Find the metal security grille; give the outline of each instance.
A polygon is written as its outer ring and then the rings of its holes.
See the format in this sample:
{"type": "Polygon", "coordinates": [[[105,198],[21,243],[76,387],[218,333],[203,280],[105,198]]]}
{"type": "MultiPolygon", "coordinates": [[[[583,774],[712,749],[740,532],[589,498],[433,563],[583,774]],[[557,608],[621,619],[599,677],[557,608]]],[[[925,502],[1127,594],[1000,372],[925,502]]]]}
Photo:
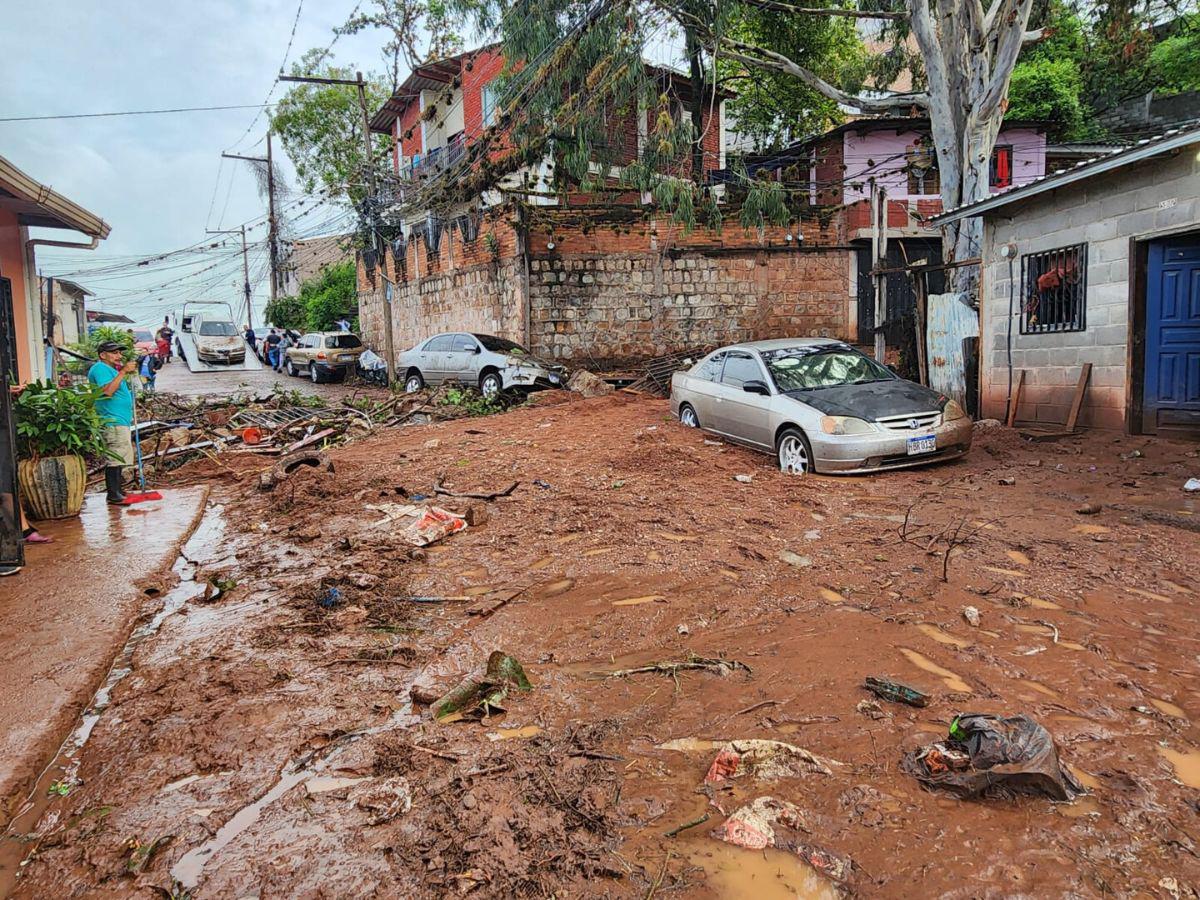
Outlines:
{"type": "Polygon", "coordinates": [[[1086,294],[1087,244],[1076,245],[1022,256],[1021,279],[1022,307],[1020,329],[1022,334],[1081,331],[1086,330],[1086,294]]]}

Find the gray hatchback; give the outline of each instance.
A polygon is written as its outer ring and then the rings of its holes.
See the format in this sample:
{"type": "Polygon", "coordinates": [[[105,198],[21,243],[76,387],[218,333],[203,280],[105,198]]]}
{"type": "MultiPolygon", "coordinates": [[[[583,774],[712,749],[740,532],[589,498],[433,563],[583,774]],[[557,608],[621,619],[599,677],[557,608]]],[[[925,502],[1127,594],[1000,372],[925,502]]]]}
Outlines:
{"type": "Polygon", "coordinates": [[[448,382],[477,386],[483,395],[490,398],[504,390],[550,388],[564,387],[566,379],[564,368],[535,358],[523,347],[512,341],[492,335],[460,332],[435,335],[399,355],[397,371],[403,377],[406,391],[415,392],[427,385],[437,385],[448,382]]]}

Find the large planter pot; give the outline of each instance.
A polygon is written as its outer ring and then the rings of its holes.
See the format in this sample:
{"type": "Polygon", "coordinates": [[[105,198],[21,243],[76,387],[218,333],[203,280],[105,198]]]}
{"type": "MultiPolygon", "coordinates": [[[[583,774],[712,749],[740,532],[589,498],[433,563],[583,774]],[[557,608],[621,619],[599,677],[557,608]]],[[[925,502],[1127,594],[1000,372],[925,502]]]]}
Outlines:
{"type": "Polygon", "coordinates": [[[18,462],[18,480],[23,504],[30,517],[37,520],[65,518],[78,515],[82,507],[87,477],[86,467],[82,457],[75,455],[44,457],[37,460],[22,460],[18,462]]]}

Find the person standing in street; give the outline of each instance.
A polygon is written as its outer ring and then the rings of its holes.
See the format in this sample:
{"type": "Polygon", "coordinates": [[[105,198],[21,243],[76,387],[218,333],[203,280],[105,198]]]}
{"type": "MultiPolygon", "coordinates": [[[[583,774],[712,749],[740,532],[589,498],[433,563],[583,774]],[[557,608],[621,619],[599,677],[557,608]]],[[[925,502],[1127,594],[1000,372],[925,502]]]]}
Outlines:
{"type": "Polygon", "coordinates": [[[156,339],[165,340],[167,344],[167,352],[165,362],[170,362],[173,349],[173,341],[174,333],[169,323],[169,319],[165,318],[163,324],[158,331],[156,335],[156,339]]]}
{"type": "Polygon", "coordinates": [[[278,368],[279,351],[278,349],[282,339],[275,328],[271,328],[269,333],[264,340],[267,345],[267,363],[273,368],[278,368]]]}
{"type": "Polygon", "coordinates": [[[124,505],[126,501],[122,488],[123,468],[134,464],[131,430],[134,413],[134,398],[125,376],[136,373],[136,361],[122,361],[125,348],[120,343],[109,341],[101,344],[98,349],[99,361],[93,364],[88,372],[88,381],[101,389],[103,396],[95,402],[104,427],[104,443],[111,456],[106,460],[105,479],[108,504],[124,505]]]}
{"type": "Polygon", "coordinates": [[[249,345],[252,353],[257,355],[257,337],[255,332],[250,324],[247,324],[244,328],[244,338],[249,345]]]}

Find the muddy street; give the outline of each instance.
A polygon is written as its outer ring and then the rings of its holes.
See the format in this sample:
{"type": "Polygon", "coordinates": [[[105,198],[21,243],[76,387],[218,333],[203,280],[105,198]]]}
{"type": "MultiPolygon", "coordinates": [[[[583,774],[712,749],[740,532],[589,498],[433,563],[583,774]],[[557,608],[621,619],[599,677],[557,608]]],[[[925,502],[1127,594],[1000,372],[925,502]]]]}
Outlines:
{"type": "Polygon", "coordinates": [[[19,897],[617,896],[622,897],[1193,896],[1200,883],[1200,698],[1200,502],[1179,488],[1198,466],[1196,445],[1098,434],[1030,444],[1005,427],[983,428],[965,461],[865,478],[785,477],[766,458],[677,425],[664,402],[621,393],[598,399],[523,407],[501,415],[384,431],[330,452],[332,471],[301,466],[271,492],[256,489],[258,458],[239,457],[243,478],[218,472],[204,526],[183,551],[184,597],[138,645],[73,763],[73,783],[7,828],[1,890],[19,897]],[[1068,803],[998,791],[972,801],[924,788],[900,767],[903,754],[945,736],[960,713],[1026,714],[1045,727],[1086,794],[1068,803]],[[735,811],[763,796],[794,806],[800,849],[746,849],[713,837],[735,811]],[[469,677],[480,678],[496,650],[513,657],[529,680],[494,674],[490,699],[435,721],[429,705],[469,677]],[[426,499],[466,516],[470,526],[418,551],[403,541],[397,518],[426,499]],[[804,763],[705,779],[726,743],[758,739],[804,749],[778,751],[804,763]],[[868,675],[899,681],[929,695],[923,709],[878,699],[861,687],[868,675]],[[493,501],[452,495],[499,493],[493,501]]]}

